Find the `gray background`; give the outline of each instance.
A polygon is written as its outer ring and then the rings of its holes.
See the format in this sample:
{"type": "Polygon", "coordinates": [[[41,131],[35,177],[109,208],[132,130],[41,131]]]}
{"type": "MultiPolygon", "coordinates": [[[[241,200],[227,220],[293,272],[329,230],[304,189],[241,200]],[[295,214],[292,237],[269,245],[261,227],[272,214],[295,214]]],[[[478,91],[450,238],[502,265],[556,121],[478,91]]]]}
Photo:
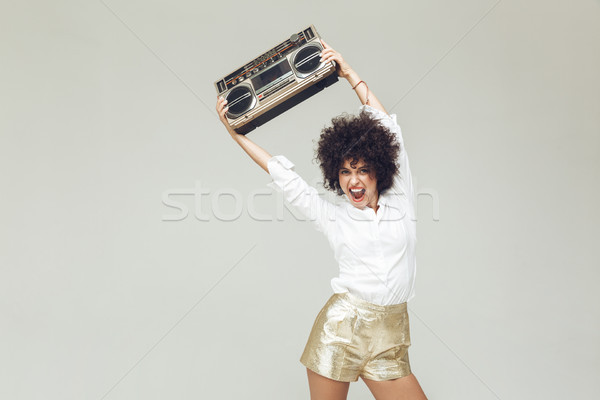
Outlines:
{"type": "MultiPolygon", "coordinates": [[[[389,111],[398,115],[419,192],[417,296],[410,303],[412,368],[430,399],[590,399],[599,397],[600,351],[597,241],[599,237],[600,105],[600,9],[599,1],[513,1],[288,2],[266,1],[205,4],[197,1],[3,1],[0,10],[0,183],[2,188],[0,242],[0,397],[8,399],[239,399],[308,399],[305,369],[298,361],[316,314],[332,292],[328,282],[338,272],[326,240],[308,222],[298,221],[286,210],[277,219],[278,197],[264,194],[249,203],[247,195],[269,193],[269,178],[236,147],[216,117],[213,81],[311,23],[368,83],[389,111]],[[189,208],[187,217],[163,202],[164,193],[193,192],[196,184],[208,194],[169,196],[189,208]],[[251,217],[248,206],[267,220],[251,217]]],[[[331,117],[345,111],[355,113],[360,103],[343,80],[250,135],[273,154],[285,154],[308,181],[319,181],[319,169],[312,161],[315,138],[331,117]]],[[[351,385],[349,399],[371,398],[363,382],[351,385]]]]}

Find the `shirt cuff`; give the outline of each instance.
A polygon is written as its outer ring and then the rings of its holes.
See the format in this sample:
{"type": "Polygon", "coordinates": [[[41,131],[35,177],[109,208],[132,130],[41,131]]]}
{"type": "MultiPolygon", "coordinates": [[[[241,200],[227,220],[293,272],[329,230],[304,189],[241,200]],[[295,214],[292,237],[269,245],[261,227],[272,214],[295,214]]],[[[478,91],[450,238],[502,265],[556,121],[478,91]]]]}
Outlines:
{"type": "Polygon", "coordinates": [[[267,184],[267,186],[282,192],[285,184],[291,179],[290,171],[293,171],[295,166],[289,159],[281,155],[270,157],[267,163],[267,169],[273,180],[273,181],[267,184]]]}
{"type": "Polygon", "coordinates": [[[395,124],[397,124],[397,118],[396,114],[391,114],[389,115],[382,111],[369,105],[365,104],[364,104],[359,107],[359,111],[365,111],[380,119],[390,119],[395,124]]]}
{"type": "Polygon", "coordinates": [[[359,107],[360,112],[365,112],[369,114],[374,118],[380,121],[381,124],[395,134],[399,141],[402,147],[404,143],[402,134],[401,129],[397,122],[397,118],[396,114],[389,115],[384,112],[369,105],[364,104],[359,107]]]}

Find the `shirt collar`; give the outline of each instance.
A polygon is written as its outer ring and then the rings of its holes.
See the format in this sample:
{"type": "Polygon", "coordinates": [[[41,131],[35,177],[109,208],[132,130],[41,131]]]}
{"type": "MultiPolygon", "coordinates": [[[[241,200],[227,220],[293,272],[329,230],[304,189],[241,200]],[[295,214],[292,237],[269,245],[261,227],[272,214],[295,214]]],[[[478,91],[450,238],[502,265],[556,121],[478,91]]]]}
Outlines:
{"type": "Polygon", "coordinates": [[[395,208],[397,210],[401,211],[402,209],[400,205],[399,206],[400,201],[392,201],[395,200],[399,200],[400,197],[404,197],[404,194],[399,194],[392,191],[392,188],[387,190],[382,194],[380,194],[378,201],[378,205],[383,205],[387,207],[395,208]]]}
{"type": "MultiPolygon", "coordinates": [[[[395,197],[401,197],[405,195],[393,193],[391,188],[379,196],[377,205],[380,206],[377,215],[382,211],[382,207],[387,207],[395,209],[401,212],[402,208],[399,203],[399,201],[393,201],[395,197]]],[[[344,198],[344,202],[349,210],[355,215],[364,215],[369,212],[370,208],[366,207],[362,209],[355,207],[345,195],[344,198]]]]}

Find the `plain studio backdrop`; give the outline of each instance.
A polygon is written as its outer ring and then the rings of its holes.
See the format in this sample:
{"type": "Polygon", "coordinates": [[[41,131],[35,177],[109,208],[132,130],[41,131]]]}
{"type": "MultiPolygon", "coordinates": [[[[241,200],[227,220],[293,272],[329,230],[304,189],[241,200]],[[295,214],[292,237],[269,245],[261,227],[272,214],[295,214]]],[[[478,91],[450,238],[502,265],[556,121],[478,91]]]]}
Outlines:
{"type": "MultiPolygon", "coordinates": [[[[412,368],[430,399],[591,399],[600,397],[600,315],[598,246],[600,215],[600,1],[459,0],[328,2],[70,1],[22,1],[0,5],[0,210],[0,398],[13,399],[309,399],[305,368],[298,362],[316,314],[332,293],[329,282],[338,272],[326,239],[309,222],[298,220],[266,185],[272,180],[235,145],[216,116],[214,81],[310,24],[350,63],[401,125],[418,193],[418,266],[416,296],[409,304],[412,368]]],[[[320,130],[341,112],[356,113],[360,103],[346,81],[339,82],[250,134],[251,138],[273,154],[285,154],[304,178],[317,186],[321,174],[312,157],[320,130]]],[[[349,399],[369,399],[369,391],[362,381],[351,384],[349,399]]]]}

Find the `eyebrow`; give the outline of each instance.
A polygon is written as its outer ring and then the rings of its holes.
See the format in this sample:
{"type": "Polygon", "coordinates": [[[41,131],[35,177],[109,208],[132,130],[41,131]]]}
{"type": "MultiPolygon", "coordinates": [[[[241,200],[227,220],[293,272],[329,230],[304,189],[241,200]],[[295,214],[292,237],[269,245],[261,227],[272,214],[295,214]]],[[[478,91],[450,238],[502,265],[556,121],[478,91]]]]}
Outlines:
{"type": "MultiPolygon", "coordinates": [[[[352,169],[372,168],[369,166],[371,165],[362,165],[362,166],[354,168],[352,169]]],[[[340,170],[349,170],[348,168],[344,167],[340,167],[340,170]]]]}

